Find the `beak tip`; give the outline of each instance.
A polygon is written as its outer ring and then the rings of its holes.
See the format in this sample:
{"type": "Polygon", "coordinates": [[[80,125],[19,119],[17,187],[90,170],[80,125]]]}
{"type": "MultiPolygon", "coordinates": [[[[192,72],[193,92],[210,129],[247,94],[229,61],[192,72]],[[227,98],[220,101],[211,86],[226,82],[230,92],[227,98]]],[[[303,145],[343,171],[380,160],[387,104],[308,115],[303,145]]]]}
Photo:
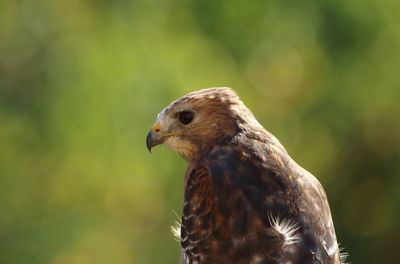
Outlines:
{"type": "Polygon", "coordinates": [[[149,152],[152,153],[152,149],[153,147],[158,145],[162,143],[163,141],[163,137],[150,131],[147,136],[146,141],[146,145],[149,152]]]}

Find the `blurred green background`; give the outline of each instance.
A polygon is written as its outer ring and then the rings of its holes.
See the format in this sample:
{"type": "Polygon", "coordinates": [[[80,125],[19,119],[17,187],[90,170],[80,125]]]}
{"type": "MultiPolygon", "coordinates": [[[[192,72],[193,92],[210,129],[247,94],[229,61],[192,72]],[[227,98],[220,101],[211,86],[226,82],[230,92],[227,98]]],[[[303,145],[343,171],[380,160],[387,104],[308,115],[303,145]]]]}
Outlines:
{"type": "Polygon", "coordinates": [[[170,228],[181,212],[183,193],[182,181],[186,164],[179,156],[165,147],[156,148],[151,156],[145,146],[145,137],[158,112],[172,101],[190,91],[213,86],[229,86],[235,89],[263,125],[280,139],[295,160],[318,177],[325,187],[330,200],[338,238],[349,253],[352,263],[398,263],[400,183],[400,2],[388,0],[310,0],[294,1],[284,0],[226,1],[204,0],[115,1],[103,0],[0,0],[0,263],[64,264],[103,263],[177,263],[180,245],[171,237],[170,228]]]}

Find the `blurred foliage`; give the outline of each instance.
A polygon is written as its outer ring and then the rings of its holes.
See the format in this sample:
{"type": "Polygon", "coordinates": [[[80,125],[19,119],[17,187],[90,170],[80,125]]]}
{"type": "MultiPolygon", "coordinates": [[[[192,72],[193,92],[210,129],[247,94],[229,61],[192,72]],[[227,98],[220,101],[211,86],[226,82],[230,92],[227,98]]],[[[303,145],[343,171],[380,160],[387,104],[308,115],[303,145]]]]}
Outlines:
{"type": "Polygon", "coordinates": [[[399,240],[400,168],[400,2],[391,0],[265,1],[161,0],[157,1],[63,0],[1,0],[0,8],[0,263],[77,264],[84,263],[178,263],[179,245],[173,240],[169,227],[178,218],[172,211],[181,212],[183,192],[182,181],[186,164],[179,156],[164,147],[157,148],[152,156],[145,149],[145,137],[158,112],[171,101],[190,91],[213,86],[229,86],[234,88],[264,126],[279,138],[296,161],[316,175],[324,185],[330,198],[338,239],[350,254],[352,263],[397,263],[397,245],[399,240]]]}

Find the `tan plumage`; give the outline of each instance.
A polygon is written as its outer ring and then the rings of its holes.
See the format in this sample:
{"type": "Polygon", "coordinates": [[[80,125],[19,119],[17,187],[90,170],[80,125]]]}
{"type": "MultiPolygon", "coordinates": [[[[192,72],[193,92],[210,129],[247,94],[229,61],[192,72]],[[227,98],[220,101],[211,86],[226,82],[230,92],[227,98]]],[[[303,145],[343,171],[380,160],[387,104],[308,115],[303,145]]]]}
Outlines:
{"type": "Polygon", "coordinates": [[[202,263],[230,264],[247,263],[321,263],[340,264],[339,252],[330,211],[325,192],[317,179],[294,162],[277,139],[260,125],[251,112],[230,88],[210,88],[191,93],[173,102],[158,115],[156,123],[148,135],[147,142],[149,149],[156,145],[164,143],[179,153],[189,164],[185,177],[185,199],[180,233],[184,264],[202,263]]]}

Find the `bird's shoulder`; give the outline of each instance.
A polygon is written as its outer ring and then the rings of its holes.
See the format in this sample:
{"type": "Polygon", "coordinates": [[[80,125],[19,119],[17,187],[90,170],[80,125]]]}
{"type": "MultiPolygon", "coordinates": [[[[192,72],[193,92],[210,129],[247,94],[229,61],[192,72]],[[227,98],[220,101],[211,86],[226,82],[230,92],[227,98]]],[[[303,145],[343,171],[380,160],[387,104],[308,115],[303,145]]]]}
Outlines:
{"type": "Polygon", "coordinates": [[[265,205],[265,194],[264,189],[266,185],[257,177],[253,177],[263,170],[256,165],[248,163],[252,158],[246,157],[247,153],[237,149],[237,145],[229,144],[222,144],[214,147],[211,153],[189,166],[187,173],[188,179],[186,183],[184,209],[182,221],[182,244],[185,258],[194,261],[199,260],[199,263],[248,263],[252,261],[256,263],[265,263],[260,261],[267,261],[275,264],[274,259],[278,258],[283,236],[269,225],[267,209],[265,205]]]}

